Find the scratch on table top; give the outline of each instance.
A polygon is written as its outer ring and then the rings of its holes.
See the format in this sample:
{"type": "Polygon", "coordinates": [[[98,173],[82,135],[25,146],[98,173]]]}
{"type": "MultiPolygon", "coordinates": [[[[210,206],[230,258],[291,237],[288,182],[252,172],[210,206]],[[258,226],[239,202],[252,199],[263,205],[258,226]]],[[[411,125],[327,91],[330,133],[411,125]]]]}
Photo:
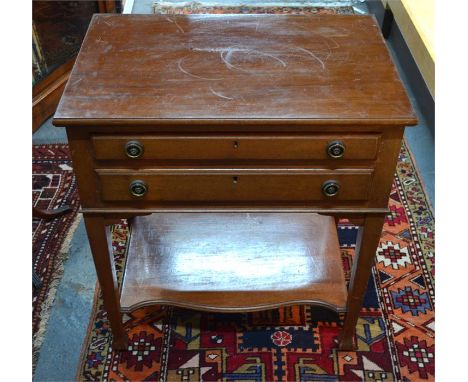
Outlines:
{"type": "Polygon", "coordinates": [[[316,55],[312,52],[304,48],[300,47],[297,48],[297,49],[306,53],[312,57],[316,60],[321,64],[322,70],[326,69],[325,68],[325,63],[316,55]]]}
{"type": "Polygon", "coordinates": [[[230,62],[230,58],[232,55],[232,48],[227,48],[227,50],[222,51],[221,50],[220,57],[221,59],[229,69],[236,69],[244,72],[248,72],[247,71],[239,67],[234,65],[230,62]]]}
{"type": "Polygon", "coordinates": [[[328,51],[326,56],[323,60],[324,64],[329,59],[332,54],[332,49],[328,43],[328,40],[332,40],[335,45],[333,48],[334,49],[339,47],[339,45],[336,41],[331,38],[320,36],[323,40],[324,41],[328,51]]]}
{"type": "Polygon", "coordinates": [[[208,53],[217,52],[221,52],[225,51],[225,48],[198,48],[194,47],[196,48],[192,48],[192,51],[199,52],[210,52],[208,53]]]}
{"type": "Polygon", "coordinates": [[[183,59],[179,59],[177,64],[179,69],[182,73],[186,74],[194,78],[198,78],[199,79],[215,81],[219,80],[223,80],[225,78],[208,78],[196,75],[189,72],[182,67],[182,63],[183,59]]]}
{"type": "Polygon", "coordinates": [[[266,53],[259,51],[255,50],[251,50],[248,54],[248,55],[252,53],[255,54],[272,58],[277,61],[281,63],[283,67],[286,67],[287,65],[287,63],[278,57],[272,54],[266,53]]]}
{"type": "Polygon", "coordinates": [[[231,60],[233,53],[238,52],[242,52],[247,54],[245,55],[257,55],[262,56],[269,57],[275,60],[280,63],[283,67],[287,67],[287,63],[276,55],[269,53],[263,52],[259,50],[250,48],[236,48],[235,45],[227,48],[220,51],[220,57],[222,61],[223,61],[227,68],[232,69],[238,70],[247,73],[255,73],[252,71],[246,70],[232,63],[231,60]]]}
{"type": "Polygon", "coordinates": [[[227,96],[225,96],[213,90],[212,87],[209,87],[209,88],[211,92],[212,93],[217,96],[224,99],[230,100],[234,100],[235,99],[227,96]]]}
{"type": "Polygon", "coordinates": [[[184,29],[178,24],[176,19],[175,18],[173,19],[168,18],[170,17],[166,17],[166,20],[172,23],[174,23],[177,28],[178,28],[181,33],[185,33],[184,29]]]}
{"type": "Polygon", "coordinates": [[[82,81],[83,78],[81,76],[80,78],[76,80],[72,83],[71,84],[72,86],[77,84],[81,81],[82,81]]]}
{"type": "Polygon", "coordinates": [[[335,45],[333,48],[339,48],[341,45],[332,37],[327,37],[327,39],[332,41],[335,45]]]}

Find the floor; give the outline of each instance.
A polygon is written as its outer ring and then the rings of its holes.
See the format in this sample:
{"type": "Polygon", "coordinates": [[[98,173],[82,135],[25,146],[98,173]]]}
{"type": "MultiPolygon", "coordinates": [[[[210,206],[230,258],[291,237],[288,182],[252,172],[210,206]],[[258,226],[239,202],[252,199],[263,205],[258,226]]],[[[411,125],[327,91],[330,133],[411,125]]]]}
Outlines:
{"type": "MultiPolygon", "coordinates": [[[[47,330],[34,377],[34,381],[70,381],[75,379],[81,348],[90,317],[94,292],[96,283],[96,277],[85,230],[82,221],[76,231],[70,247],[69,257],[65,264],[64,274],[57,292],[55,304],[51,312],[47,330]]],[[[399,31],[395,28],[387,42],[394,59],[420,121],[417,126],[406,130],[405,136],[413,153],[429,199],[433,207],[435,202],[434,179],[434,129],[431,115],[427,113],[426,106],[419,96],[419,92],[412,80],[413,75],[411,67],[400,55],[401,36],[397,35],[399,31]],[[398,55],[394,49],[398,49],[398,55]]],[[[50,119],[33,135],[33,144],[67,142],[66,135],[64,129],[52,126],[50,119]]],[[[327,5],[355,5],[356,12],[363,13],[369,12],[366,4],[359,0],[343,1],[303,1],[297,2],[283,1],[271,1],[255,2],[255,4],[298,5],[316,4],[327,5]]],[[[132,13],[150,13],[153,0],[135,0],[132,13]]],[[[230,4],[247,3],[231,0],[219,0],[215,2],[203,1],[203,3],[230,4]]],[[[165,3],[173,3],[177,1],[165,1],[165,3]]]]}

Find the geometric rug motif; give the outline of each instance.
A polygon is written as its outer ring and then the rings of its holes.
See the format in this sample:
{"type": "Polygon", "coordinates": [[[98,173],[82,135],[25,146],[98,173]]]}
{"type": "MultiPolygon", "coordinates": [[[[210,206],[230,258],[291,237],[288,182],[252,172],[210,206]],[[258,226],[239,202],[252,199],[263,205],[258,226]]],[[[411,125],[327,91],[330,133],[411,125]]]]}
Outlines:
{"type": "Polygon", "coordinates": [[[68,145],[64,144],[50,144],[46,145],[33,145],[32,168],[32,206],[44,209],[54,209],[69,205],[72,211],[52,220],[48,220],[34,218],[32,222],[32,252],[33,270],[40,278],[43,284],[40,288],[32,290],[32,302],[33,356],[33,370],[35,365],[46,328],[50,309],[53,304],[56,289],[63,273],[63,263],[66,258],[69,244],[79,220],[78,212],[79,202],[76,183],[69,152],[68,145]]]}
{"type": "MultiPolygon", "coordinates": [[[[77,379],[85,381],[353,381],[433,381],[435,358],[434,337],[434,235],[420,235],[421,230],[434,233],[434,220],[407,148],[403,142],[389,202],[396,209],[404,208],[400,219],[395,219],[391,212],[386,218],[373,272],[358,322],[356,336],[358,347],[356,351],[338,351],[337,340],[342,324],[341,317],[329,310],[307,306],[294,306],[260,312],[231,314],[199,312],[165,306],[145,307],[125,316],[130,342],[128,351],[113,351],[107,318],[100,296],[96,301],[88,335],[82,353],[82,361],[77,379]],[[410,235],[399,235],[404,230],[410,235]]],[[[124,267],[128,232],[128,224],[124,220],[113,227],[113,246],[119,281],[124,267]]],[[[351,243],[350,232],[358,230],[346,221],[340,221],[339,234],[345,276],[349,278],[355,243],[351,243]]]]}
{"type": "MultiPolygon", "coordinates": [[[[329,310],[308,306],[294,306],[260,312],[228,314],[200,312],[165,306],[156,306],[139,309],[124,317],[130,341],[127,351],[113,351],[108,321],[98,288],[87,336],[83,347],[77,379],[84,381],[259,381],[433,381],[435,359],[434,334],[434,218],[406,144],[403,141],[389,200],[389,213],[386,217],[376,260],[356,329],[357,351],[338,351],[337,344],[343,317],[329,310]]],[[[159,3],[154,6],[155,13],[170,14],[213,13],[348,14],[353,13],[352,7],[211,7],[195,3],[182,7],[165,6],[159,3]]],[[[342,219],[338,230],[345,278],[349,279],[355,248],[357,228],[342,219]]],[[[126,220],[112,227],[112,244],[119,283],[125,266],[126,246],[129,232],[126,220]]]]}

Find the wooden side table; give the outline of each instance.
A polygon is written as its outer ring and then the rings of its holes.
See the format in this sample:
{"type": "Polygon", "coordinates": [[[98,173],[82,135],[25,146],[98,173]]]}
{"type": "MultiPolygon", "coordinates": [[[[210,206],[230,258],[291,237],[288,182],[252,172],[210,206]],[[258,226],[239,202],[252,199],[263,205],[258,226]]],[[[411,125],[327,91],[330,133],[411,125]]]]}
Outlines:
{"type": "Polygon", "coordinates": [[[113,334],[114,348],[125,349],[128,340],[122,323],[122,313],[148,304],[171,304],[190,308],[231,312],[266,309],[288,304],[319,304],[346,313],[339,347],[352,349],[355,328],[380,236],[404,128],[417,122],[374,19],[368,16],[198,15],[194,16],[96,15],[92,21],[55,116],[54,123],[67,128],[87,231],[113,334]],[[350,286],[346,292],[334,220],[342,217],[362,226],[350,286]],[[123,285],[119,291],[106,227],[122,218],[132,218],[132,231],[123,285]]]}

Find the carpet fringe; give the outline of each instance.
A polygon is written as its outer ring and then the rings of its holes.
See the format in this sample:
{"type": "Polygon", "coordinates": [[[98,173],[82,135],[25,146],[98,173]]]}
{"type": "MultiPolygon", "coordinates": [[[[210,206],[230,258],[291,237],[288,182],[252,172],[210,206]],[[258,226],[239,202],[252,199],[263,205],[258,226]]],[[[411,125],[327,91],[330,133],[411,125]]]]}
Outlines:
{"type": "Polygon", "coordinates": [[[39,318],[40,321],[38,329],[36,333],[33,337],[33,352],[32,357],[33,365],[33,377],[34,375],[40,351],[46,332],[51,309],[54,304],[56,293],[64,272],[64,263],[68,258],[70,246],[75,232],[82,218],[82,214],[78,213],[70,227],[58,253],[55,262],[53,272],[54,276],[50,283],[46,299],[44,300],[39,318]]]}
{"type": "Polygon", "coordinates": [[[413,153],[410,148],[410,146],[406,136],[405,137],[404,135],[402,144],[404,144],[407,151],[412,162],[415,172],[418,177],[418,180],[421,185],[422,190],[425,196],[425,199],[427,202],[428,207],[432,215],[434,216],[434,209],[430,198],[429,197],[429,193],[428,193],[426,185],[422,176],[413,153]]]}
{"type": "Polygon", "coordinates": [[[81,346],[79,359],[78,364],[76,371],[76,375],[74,380],[78,382],[83,381],[82,377],[82,373],[87,356],[87,352],[91,336],[93,335],[94,319],[97,313],[99,306],[99,300],[101,291],[100,286],[98,281],[96,281],[93,297],[92,303],[92,307],[86,332],[84,339],[81,346]]]}

